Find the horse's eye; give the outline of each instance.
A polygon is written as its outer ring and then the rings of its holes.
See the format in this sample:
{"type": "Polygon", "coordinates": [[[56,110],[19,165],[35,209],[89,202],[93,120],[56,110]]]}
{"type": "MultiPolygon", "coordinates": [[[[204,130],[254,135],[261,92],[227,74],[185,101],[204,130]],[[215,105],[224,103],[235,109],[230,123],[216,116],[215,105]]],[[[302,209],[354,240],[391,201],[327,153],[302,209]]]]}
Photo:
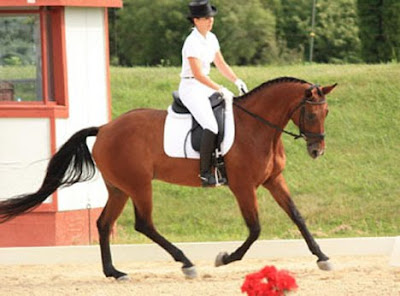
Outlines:
{"type": "Polygon", "coordinates": [[[316,118],[316,114],[314,113],[308,113],[306,117],[307,117],[307,120],[311,121],[315,119],[316,118]]]}

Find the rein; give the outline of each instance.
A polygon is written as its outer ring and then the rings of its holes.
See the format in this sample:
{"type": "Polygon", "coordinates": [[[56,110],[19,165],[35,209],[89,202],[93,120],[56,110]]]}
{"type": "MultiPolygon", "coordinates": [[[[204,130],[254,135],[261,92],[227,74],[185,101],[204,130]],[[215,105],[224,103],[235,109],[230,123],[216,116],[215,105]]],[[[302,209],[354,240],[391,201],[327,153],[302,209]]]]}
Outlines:
{"type": "MultiPolygon", "coordinates": [[[[300,109],[299,132],[300,133],[296,134],[286,130],[278,125],[274,124],[258,115],[248,110],[237,103],[237,102],[233,101],[233,105],[234,105],[241,110],[247,114],[251,116],[265,125],[275,129],[281,132],[291,136],[296,140],[300,138],[307,140],[307,138],[316,138],[322,140],[325,138],[325,133],[320,133],[322,134],[317,133],[305,132],[304,129],[304,122],[305,106],[306,104],[319,105],[325,104],[326,100],[319,102],[314,102],[308,99],[308,97],[304,97],[297,107],[291,112],[289,118],[291,118],[294,113],[299,109],[300,109]]],[[[318,85],[313,85],[308,89],[311,93],[312,88],[317,88],[319,92],[318,85]]]]}
{"type": "Polygon", "coordinates": [[[282,128],[279,126],[274,124],[254,113],[246,109],[237,103],[235,102],[233,102],[233,106],[234,105],[244,112],[256,119],[265,125],[266,125],[291,136],[296,140],[303,137],[301,133],[297,134],[295,134],[282,128]]]}

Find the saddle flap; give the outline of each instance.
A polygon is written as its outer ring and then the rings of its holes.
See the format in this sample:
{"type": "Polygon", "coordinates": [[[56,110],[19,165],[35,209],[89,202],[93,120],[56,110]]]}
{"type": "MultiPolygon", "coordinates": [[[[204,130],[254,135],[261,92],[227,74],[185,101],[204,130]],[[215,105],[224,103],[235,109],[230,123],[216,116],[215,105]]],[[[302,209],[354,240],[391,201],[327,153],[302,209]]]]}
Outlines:
{"type": "MultiPolygon", "coordinates": [[[[224,138],[225,130],[225,101],[221,99],[222,100],[216,101],[217,103],[213,108],[213,112],[217,122],[218,128],[218,133],[217,137],[216,146],[215,148],[220,147],[221,144],[224,138]]],[[[195,151],[200,151],[200,147],[203,130],[197,121],[193,118],[192,125],[192,133],[191,140],[192,146],[195,151]]]]}
{"type": "MultiPolygon", "coordinates": [[[[178,114],[172,110],[171,104],[168,108],[164,129],[164,138],[163,140],[165,153],[170,157],[178,158],[199,159],[200,157],[199,152],[194,150],[191,142],[190,135],[192,131],[192,124],[193,122],[191,114],[178,114]]],[[[220,147],[222,155],[224,155],[229,151],[233,144],[235,136],[235,132],[233,110],[225,110],[224,113],[225,121],[223,125],[225,130],[224,133],[224,137],[220,147]]]]}
{"type": "MultiPolygon", "coordinates": [[[[222,141],[224,137],[225,107],[225,102],[219,92],[214,92],[209,98],[211,106],[213,110],[214,115],[217,121],[219,133],[218,132],[216,147],[220,147],[222,141]]],[[[200,150],[200,144],[203,130],[197,121],[192,116],[191,142],[193,148],[196,152],[200,150]]],[[[179,97],[179,92],[175,90],[172,94],[173,98],[172,109],[175,112],[179,114],[190,114],[190,112],[185,106],[179,97]]]]}
{"type": "Polygon", "coordinates": [[[209,98],[211,105],[213,109],[221,104],[224,104],[225,102],[222,97],[221,93],[218,92],[214,92],[209,98]]]}

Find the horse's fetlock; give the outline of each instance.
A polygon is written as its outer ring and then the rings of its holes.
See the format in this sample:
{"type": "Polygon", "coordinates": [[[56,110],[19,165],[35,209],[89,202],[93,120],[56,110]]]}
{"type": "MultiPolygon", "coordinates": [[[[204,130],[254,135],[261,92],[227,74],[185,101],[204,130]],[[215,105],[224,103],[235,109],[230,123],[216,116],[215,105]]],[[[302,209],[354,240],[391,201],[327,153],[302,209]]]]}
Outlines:
{"type": "MultiPolygon", "coordinates": [[[[175,261],[183,262],[184,258],[185,260],[185,256],[183,252],[184,251],[182,251],[178,249],[175,253],[174,256],[173,255],[175,261]]],[[[191,265],[189,266],[185,266],[183,267],[188,267],[192,266],[192,263],[188,262],[189,263],[185,263],[185,265],[191,265]]]]}

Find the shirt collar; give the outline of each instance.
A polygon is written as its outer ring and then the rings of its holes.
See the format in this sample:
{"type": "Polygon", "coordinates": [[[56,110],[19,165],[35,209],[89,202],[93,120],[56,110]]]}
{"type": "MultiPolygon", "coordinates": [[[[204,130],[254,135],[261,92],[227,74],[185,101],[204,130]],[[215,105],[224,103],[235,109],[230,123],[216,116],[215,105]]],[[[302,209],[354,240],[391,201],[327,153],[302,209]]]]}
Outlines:
{"type": "Polygon", "coordinates": [[[208,38],[210,34],[210,32],[207,32],[206,36],[205,37],[200,33],[196,27],[193,28],[194,33],[196,36],[197,37],[202,39],[200,40],[208,40],[208,38]]]}

